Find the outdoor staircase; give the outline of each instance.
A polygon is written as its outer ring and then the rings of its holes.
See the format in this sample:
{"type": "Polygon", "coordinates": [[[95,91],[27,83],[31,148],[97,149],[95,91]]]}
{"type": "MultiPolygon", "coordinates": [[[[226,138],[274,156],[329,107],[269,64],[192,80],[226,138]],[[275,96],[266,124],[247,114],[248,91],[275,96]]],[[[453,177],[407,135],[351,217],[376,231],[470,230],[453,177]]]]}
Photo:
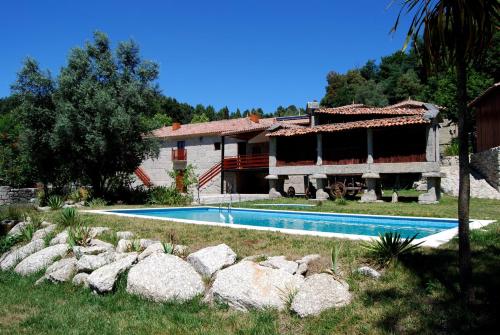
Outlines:
{"type": "Polygon", "coordinates": [[[199,177],[198,182],[198,190],[200,189],[221,173],[222,167],[222,166],[221,162],[218,162],[208,170],[199,177]]]}
{"type": "Polygon", "coordinates": [[[146,187],[150,187],[153,186],[153,183],[152,183],[150,178],[149,177],[141,167],[139,167],[135,170],[135,174],[138,178],[146,187]]]}

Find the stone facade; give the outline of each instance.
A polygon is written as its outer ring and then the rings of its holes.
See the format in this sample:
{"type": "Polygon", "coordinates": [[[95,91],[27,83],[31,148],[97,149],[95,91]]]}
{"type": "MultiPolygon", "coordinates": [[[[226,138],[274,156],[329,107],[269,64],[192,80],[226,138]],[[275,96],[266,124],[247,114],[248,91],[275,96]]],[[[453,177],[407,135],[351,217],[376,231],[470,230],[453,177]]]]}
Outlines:
{"type": "MultiPolygon", "coordinates": [[[[198,136],[196,137],[178,139],[185,142],[185,147],[187,151],[187,161],[184,163],[172,161],[172,149],[177,148],[177,139],[162,140],[159,157],[156,159],[150,159],[143,161],[141,167],[150,178],[153,184],[157,186],[170,186],[174,181],[167,172],[174,170],[174,163],[176,168],[184,168],[188,163],[194,167],[195,175],[200,176],[211,168],[216,164],[221,161],[221,150],[216,150],[215,143],[221,143],[221,136],[198,136]]],[[[220,193],[221,179],[220,173],[199,190],[201,194],[215,194],[220,193]]],[[[226,138],[224,147],[225,151],[225,156],[237,156],[237,141],[231,138],[226,138]]],[[[234,176],[226,173],[226,182],[234,183],[234,176]]]]}
{"type": "Polygon", "coordinates": [[[0,205],[7,205],[21,203],[29,203],[32,199],[36,197],[36,188],[22,188],[18,189],[12,188],[8,186],[0,186],[0,205]]]}
{"type": "Polygon", "coordinates": [[[474,168],[483,175],[490,185],[491,185],[499,191],[500,191],[500,147],[496,147],[471,155],[471,163],[474,168]]]}

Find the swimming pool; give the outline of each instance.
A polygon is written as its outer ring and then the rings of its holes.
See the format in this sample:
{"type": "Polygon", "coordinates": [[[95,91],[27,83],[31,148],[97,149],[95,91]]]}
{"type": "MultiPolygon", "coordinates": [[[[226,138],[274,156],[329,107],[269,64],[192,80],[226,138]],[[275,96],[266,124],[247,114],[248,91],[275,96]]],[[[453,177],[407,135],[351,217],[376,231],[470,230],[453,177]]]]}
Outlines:
{"type": "MultiPolygon", "coordinates": [[[[352,214],[342,214],[317,212],[231,208],[205,207],[156,208],[146,209],[124,209],[89,211],[94,213],[163,220],[178,222],[262,230],[279,231],[285,233],[368,240],[382,233],[390,231],[397,231],[404,237],[409,237],[417,234],[417,240],[428,246],[437,246],[451,239],[457,232],[458,221],[453,219],[391,216],[352,214]]],[[[481,227],[494,221],[476,220],[470,223],[472,229],[481,227]]]]}

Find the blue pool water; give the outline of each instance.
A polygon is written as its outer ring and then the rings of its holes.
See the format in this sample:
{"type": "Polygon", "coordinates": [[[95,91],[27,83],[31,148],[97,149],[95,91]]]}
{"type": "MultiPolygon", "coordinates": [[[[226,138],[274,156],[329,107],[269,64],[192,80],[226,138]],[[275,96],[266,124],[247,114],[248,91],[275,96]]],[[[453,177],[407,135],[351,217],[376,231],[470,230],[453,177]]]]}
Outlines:
{"type": "Polygon", "coordinates": [[[457,226],[458,222],[454,219],[420,218],[414,218],[383,216],[351,215],[327,213],[300,212],[244,209],[232,209],[229,214],[227,209],[222,210],[212,207],[193,207],[189,208],[155,209],[111,210],[109,212],[115,213],[164,218],[190,220],[238,225],[243,225],[259,227],[265,227],[333,233],[351,234],[371,236],[377,236],[381,233],[392,231],[397,231],[404,237],[409,237],[418,233],[417,238],[425,237],[457,226]]]}

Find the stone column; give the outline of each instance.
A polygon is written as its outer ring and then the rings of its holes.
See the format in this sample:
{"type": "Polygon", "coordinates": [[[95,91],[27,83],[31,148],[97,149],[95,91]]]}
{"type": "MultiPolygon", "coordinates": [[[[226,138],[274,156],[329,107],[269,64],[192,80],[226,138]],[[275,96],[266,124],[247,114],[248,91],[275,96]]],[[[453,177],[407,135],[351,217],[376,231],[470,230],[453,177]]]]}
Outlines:
{"type": "Polygon", "coordinates": [[[311,176],[311,178],[316,180],[316,199],[319,200],[327,200],[329,197],[328,193],[324,190],[327,185],[327,178],[326,174],[315,174],[311,176]]]}
{"type": "Polygon", "coordinates": [[[316,149],[317,153],[317,158],[316,165],[322,165],[323,150],[322,147],[322,134],[317,134],[317,145],[316,149]]]}
{"type": "Polygon", "coordinates": [[[268,180],[269,180],[269,195],[270,199],[278,198],[282,197],[282,195],[279,190],[280,189],[279,185],[279,181],[280,181],[277,175],[269,175],[264,178],[268,180]]]}
{"type": "Polygon", "coordinates": [[[418,198],[418,204],[438,204],[441,197],[441,187],[440,185],[441,179],[445,175],[440,172],[428,172],[421,175],[426,178],[427,184],[427,192],[422,194],[418,198]]]}
{"type": "Polygon", "coordinates": [[[276,137],[270,137],[269,140],[269,167],[276,167],[276,159],[277,145],[277,141],[276,137]]]}
{"type": "Polygon", "coordinates": [[[381,200],[381,193],[379,189],[378,191],[378,180],[380,179],[380,175],[377,173],[366,173],[362,175],[362,178],[365,179],[366,186],[367,188],[361,198],[360,202],[375,202],[381,200]]]}
{"type": "Polygon", "coordinates": [[[373,130],[369,128],[367,130],[367,163],[369,164],[373,164],[373,130]]]}

